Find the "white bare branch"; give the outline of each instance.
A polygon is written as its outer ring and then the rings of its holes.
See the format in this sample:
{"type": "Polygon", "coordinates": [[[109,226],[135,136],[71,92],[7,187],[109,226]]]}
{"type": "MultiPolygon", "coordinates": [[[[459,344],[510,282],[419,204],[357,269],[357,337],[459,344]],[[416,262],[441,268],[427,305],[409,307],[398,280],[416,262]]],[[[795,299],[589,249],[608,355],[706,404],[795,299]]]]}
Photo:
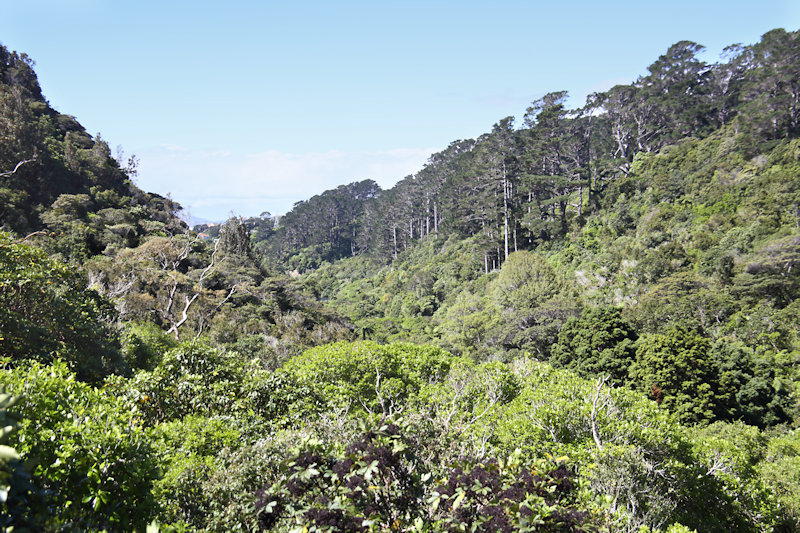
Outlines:
{"type": "Polygon", "coordinates": [[[17,163],[14,169],[11,171],[0,173],[0,177],[6,177],[10,176],[14,174],[24,165],[31,162],[35,161],[35,159],[31,158],[33,159],[29,159],[23,160],[17,163]]]}
{"type": "Polygon", "coordinates": [[[591,419],[592,436],[597,447],[601,452],[603,450],[603,446],[601,442],[597,428],[597,421],[598,403],[600,398],[600,394],[603,386],[608,380],[609,376],[601,376],[598,379],[592,404],[591,419]]]}

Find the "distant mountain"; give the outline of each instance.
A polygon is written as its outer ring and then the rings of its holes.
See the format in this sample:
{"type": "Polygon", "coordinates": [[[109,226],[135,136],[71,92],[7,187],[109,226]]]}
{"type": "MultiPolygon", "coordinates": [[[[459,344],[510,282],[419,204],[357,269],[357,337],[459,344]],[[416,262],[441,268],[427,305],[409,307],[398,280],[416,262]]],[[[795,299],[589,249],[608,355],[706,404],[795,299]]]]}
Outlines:
{"type": "Polygon", "coordinates": [[[194,216],[189,212],[183,209],[178,215],[180,219],[187,223],[190,228],[194,228],[200,225],[216,224],[220,224],[225,221],[213,220],[194,216]]]}

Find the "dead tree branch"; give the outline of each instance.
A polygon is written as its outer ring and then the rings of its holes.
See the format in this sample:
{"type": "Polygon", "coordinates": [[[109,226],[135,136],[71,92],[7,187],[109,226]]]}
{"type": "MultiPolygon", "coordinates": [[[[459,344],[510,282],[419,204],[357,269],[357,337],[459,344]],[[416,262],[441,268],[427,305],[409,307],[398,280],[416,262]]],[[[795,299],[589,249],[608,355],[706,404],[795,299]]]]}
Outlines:
{"type": "Polygon", "coordinates": [[[35,161],[35,159],[27,159],[19,162],[17,164],[13,170],[1,173],[0,172],[0,177],[6,177],[10,176],[14,174],[24,165],[31,162],[35,161]]]}
{"type": "Polygon", "coordinates": [[[603,446],[601,442],[597,428],[597,421],[598,403],[600,398],[600,394],[603,386],[608,380],[609,376],[600,376],[598,379],[592,404],[591,419],[592,436],[597,447],[601,452],[603,450],[603,446]]]}

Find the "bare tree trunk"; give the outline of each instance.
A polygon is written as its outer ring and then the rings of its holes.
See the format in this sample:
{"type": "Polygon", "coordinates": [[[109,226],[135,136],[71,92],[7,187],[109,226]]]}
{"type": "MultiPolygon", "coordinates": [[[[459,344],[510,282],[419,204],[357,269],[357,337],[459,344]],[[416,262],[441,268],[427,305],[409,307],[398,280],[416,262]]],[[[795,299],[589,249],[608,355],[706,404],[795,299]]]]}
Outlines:
{"type": "Polygon", "coordinates": [[[517,225],[515,220],[515,222],[513,232],[514,248],[514,252],[518,251],[517,240],[517,225]]]}
{"type": "Polygon", "coordinates": [[[601,442],[597,428],[597,418],[598,404],[602,387],[610,377],[601,375],[598,379],[592,405],[591,418],[591,426],[593,439],[599,451],[603,451],[603,446],[601,442]]]}
{"type": "Polygon", "coordinates": [[[214,251],[212,253],[210,262],[201,273],[198,282],[199,290],[190,298],[185,295],[185,304],[181,314],[181,319],[176,322],[171,318],[170,311],[174,301],[174,296],[179,282],[176,279],[171,290],[169,299],[165,314],[166,318],[170,321],[171,327],[166,333],[173,333],[177,341],[179,337],[178,329],[188,320],[188,312],[190,307],[197,299],[200,295],[203,289],[203,284],[207,276],[213,271],[212,269],[216,266],[215,262],[219,244],[221,241],[218,239],[215,243],[214,251]]]}
{"type": "Polygon", "coordinates": [[[176,322],[172,321],[172,326],[167,332],[166,334],[173,333],[176,340],[179,338],[178,329],[180,327],[188,320],[188,312],[189,308],[194,301],[199,297],[199,292],[194,294],[191,298],[185,295],[185,303],[180,320],[176,322]]]}
{"type": "Polygon", "coordinates": [[[504,204],[504,243],[505,259],[507,259],[509,254],[509,205],[510,185],[507,178],[506,167],[505,162],[503,162],[503,192],[504,196],[503,200],[504,204]]]}

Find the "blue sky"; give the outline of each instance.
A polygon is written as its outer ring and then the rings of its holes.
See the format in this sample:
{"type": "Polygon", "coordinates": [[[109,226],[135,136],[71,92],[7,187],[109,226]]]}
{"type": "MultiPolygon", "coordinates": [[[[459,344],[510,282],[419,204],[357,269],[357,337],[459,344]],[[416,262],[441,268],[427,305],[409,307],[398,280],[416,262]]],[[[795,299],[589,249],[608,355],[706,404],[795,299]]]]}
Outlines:
{"type": "Polygon", "coordinates": [[[550,91],[569,90],[573,107],[581,105],[587,94],[634,80],[675,41],[691,40],[707,46],[707,60],[714,62],[727,44],[751,44],[772,27],[800,30],[800,2],[686,1],[440,1],[214,2],[98,0],[0,0],[0,43],[33,57],[45,96],[58,111],[76,116],[89,132],[140,157],[139,187],[162,194],[169,193],[195,216],[221,220],[230,214],[284,213],[293,203],[343,183],[370,178],[386,187],[421,168],[429,155],[457,139],[477,137],[506,115],[521,117],[530,102],[550,91]]]}

